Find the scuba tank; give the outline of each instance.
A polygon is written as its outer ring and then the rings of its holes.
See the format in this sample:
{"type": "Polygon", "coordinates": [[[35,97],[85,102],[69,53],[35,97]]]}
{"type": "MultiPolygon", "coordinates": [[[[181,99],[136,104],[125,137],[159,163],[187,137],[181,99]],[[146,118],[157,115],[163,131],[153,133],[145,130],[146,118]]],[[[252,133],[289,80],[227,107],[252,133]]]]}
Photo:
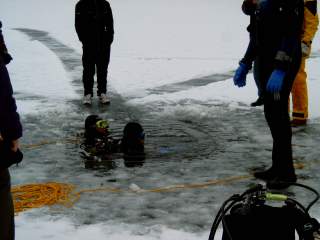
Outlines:
{"type": "Polygon", "coordinates": [[[232,196],[223,203],[213,223],[208,240],[214,240],[216,231],[222,221],[223,231],[222,240],[295,240],[295,231],[297,232],[300,240],[311,240],[320,239],[320,224],[316,219],[311,217],[308,213],[310,209],[319,199],[319,193],[315,190],[307,186],[296,183],[293,185],[305,188],[315,193],[316,197],[306,208],[296,200],[283,194],[275,194],[268,192],[261,184],[249,189],[240,195],[238,194],[232,196]],[[267,199],[269,201],[279,201],[285,205],[280,206],[271,206],[266,204],[267,199]]]}

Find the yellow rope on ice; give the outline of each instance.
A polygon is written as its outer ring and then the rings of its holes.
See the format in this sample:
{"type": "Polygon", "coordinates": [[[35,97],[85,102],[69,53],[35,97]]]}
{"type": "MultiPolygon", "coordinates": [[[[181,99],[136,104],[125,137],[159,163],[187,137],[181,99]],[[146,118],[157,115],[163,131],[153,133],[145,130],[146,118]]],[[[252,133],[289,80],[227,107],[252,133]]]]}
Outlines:
{"type": "Polygon", "coordinates": [[[79,198],[84,193],[107,192],[114,193],[128,192],[137,193],[162,192],[177,191],[183,189],[187,189],[204,188],[213,185],[221,185],[252,178],[251,174],[250,175],[237,176],[222,179],[212,180],[202,183],[184,184],[168,186],[160,188],[148,189],[133,189],[107,188],[85,189],[75,192],[76,187],[72,184],[54,182],[29,184],[25,185],[15,186],[12,187],[12,191],[14,202],[15,213],[17,214],[24,211],[35,208],[40,208],[46,206],[51,206],[57,204],[63,205],[67,207],[72,207],[79,198]]]}
{"type": "Polygon", "coordinates": [[[13,196],[14,203],[15,213],[17,213],[28,210],[34,208],[38,208],[46,206],[51,206],[55,204],[61,204],[67,207],[71,207],[78,199],[80,197],[76,194],[73,194],[75,186],[71,184],[50,182],[42,184],[30,184],[18,186],[14,186],[11,191],[13,196]]]}

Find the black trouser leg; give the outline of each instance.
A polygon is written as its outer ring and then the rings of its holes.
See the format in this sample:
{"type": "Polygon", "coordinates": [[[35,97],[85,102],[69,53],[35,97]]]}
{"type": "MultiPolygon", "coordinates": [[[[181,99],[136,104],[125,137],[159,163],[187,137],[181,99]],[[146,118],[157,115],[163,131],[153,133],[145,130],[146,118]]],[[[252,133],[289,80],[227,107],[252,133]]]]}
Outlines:
{"type": "MultiPolygon", "coordinates": [[[[288,111],[288,100],[292,85],[299,67],[300,63],[300,58],[295,58],[299,60],[292,63],[289,70],[286,73],[282,90],[280,93],[280,99],[276,100],[274,95],[266,91],[264,92],[265,96],[264,113],[272,135],[273,140],[273,144],[272,159],[273,166],[276,170],[279,176],[287,176],[294,175],[294,171],[292,153],[292,133],[289,114],[288,111]]],[[[270,64],[265,66],[260,66],[270,72],[264,72],[263,78],[265,79],[265,86],[270,76],[273,68],[270,64]]]]}
{"type": "Polygon", "coordinates": [[[110,46],[105,46],[101,51],[98,56],[97,63],[97,93],[98,97],[101,93],[106,93],[107,89],[107,79],[108,67],[110,59],[110,50],[111,50],[110,46]]]}
{"type": "Polygon", "coordinates": [[[94,49],[91,46],[83,45],[83,54],[82,58],[83,68],[83,79],[84,91],[84,95],[90,94],[93,95],[94,76],[95,72],[95,57],[96,53],[94,49]]]}
{"type": "Polygon", "coordinates": [[[284,93],[280,95],[280,100],[275,100],[273,94],[267,93],[265,95],[265,108],[264,106],[265,116],[267,121],[272,135],[273,141],[273,146],[272,157],[273,167],[279,175],[290,175],[294,174],[292,155],[292,147],[291,143],[292,135],[289,115],[288,112],[288,94],[284,94],[284,93]]]}
{"type": "Polygon", "coordinates": [[[6,168],[5,170],[0,170],[0,239],[3,240],[14,240],[15,236],[14,235],[15,231],[14,230],[14,210],[12,198],[11,193],[10,176],[9,172],[6,168]]]}

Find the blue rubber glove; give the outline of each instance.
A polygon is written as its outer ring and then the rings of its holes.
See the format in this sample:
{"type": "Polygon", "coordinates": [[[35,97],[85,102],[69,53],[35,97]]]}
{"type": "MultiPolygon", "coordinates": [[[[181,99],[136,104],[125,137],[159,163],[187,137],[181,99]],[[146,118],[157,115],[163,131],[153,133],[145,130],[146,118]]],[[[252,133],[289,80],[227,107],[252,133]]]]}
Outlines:
{"type": "Polygon", "coordinates": [[[235,85],[239,87],[244,87],[246,84],[246,77],[248,73],[251,68],[251,67],[244,63],[239,63],[239,67],[237,69],[233,78],[234,84],[235,85]]]}
{"type": "Polygon", "coordinates": [[[268,81],[267,86],[266,88],[268,92],[273,93],[279,93],[281,91],[283,84],[284,78],[286,73],[284,71],[275,69],[277,70],[275,70],[273,71],[268,81]]]}

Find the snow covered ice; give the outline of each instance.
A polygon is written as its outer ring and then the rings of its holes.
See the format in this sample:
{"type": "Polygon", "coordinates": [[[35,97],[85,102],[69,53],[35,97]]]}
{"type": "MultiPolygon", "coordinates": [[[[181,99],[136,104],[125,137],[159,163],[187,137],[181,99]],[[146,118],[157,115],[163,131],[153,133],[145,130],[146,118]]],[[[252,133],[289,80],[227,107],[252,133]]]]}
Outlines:
{"type": "MultiPolygon", "coordinates": [[[[256,99],[257,93],[251,73],[248,77],[247,86],[240,89],[233,86],[231,76],[245,50],[249,38],[246,29],[249,19],[241,13],[241,0],[216,1],[208,0],[110,0],[115,20],[115,38],[112,50],[108,84],[112,102],[110,106],[86,108],[81,105],[82,87],[81,47],[74,29],[74,7],[77,0],[1,0],[0,14],[5,38],[14,61],[8,65],[18,107],[24,127],[23,147],[46,140],[54,142],[35,149],[23,149],[25,158],[20,167],[11,168],[13,185],[53,181],[75,184],[80,189],[92,189],[102,187],[114,187],[122,189],[124,193],[105,193],[83,194],[78,202],[71,208],[42,208],[26,212],[16,217],[16,227],[17,239],[114,239],[160,240],[179,239],[190,240],[207,239],[212,222],[219,207],[225,199],[235,193],[240,193],[257,180],[248,179],[223,185],[213,185],[203,188],[187,189],[157,193],[143,192],[145,190],[185,184],[200,183],[236,176],[248,175],[251,168],[271,164],[271,137],[264,118],[262,108],[249,108],[250,103],[256,99]],[[109,119],[114,133],[120,135],[125,123],[131,119],[139,120],[145,128],[147,159],[141,168],[126,168],[120,158],[114,160],[116,166],[94,170],[86,169],[79,155],[79,145],[62,143],[58,140],[76,137],[83,129],[85,116],[95,112],[109,119]],[[130,189],[139,190],[134,193],[130,189]]],[[[319,69],[320,44],[318,34],[314,40],[312,57],[307,61],[310,116],[309,126],[293,135],[294,162],[303,164],[304,168],[296,170],[300,181],[319,190],[320,122],[320,73],[319,69]]],[[[305,204],[310,198],[309,193],[299,191],[296,196],[305,204]]],[[[320,219],[319,202],[312,210],[312,215],[320,219]]]]}

